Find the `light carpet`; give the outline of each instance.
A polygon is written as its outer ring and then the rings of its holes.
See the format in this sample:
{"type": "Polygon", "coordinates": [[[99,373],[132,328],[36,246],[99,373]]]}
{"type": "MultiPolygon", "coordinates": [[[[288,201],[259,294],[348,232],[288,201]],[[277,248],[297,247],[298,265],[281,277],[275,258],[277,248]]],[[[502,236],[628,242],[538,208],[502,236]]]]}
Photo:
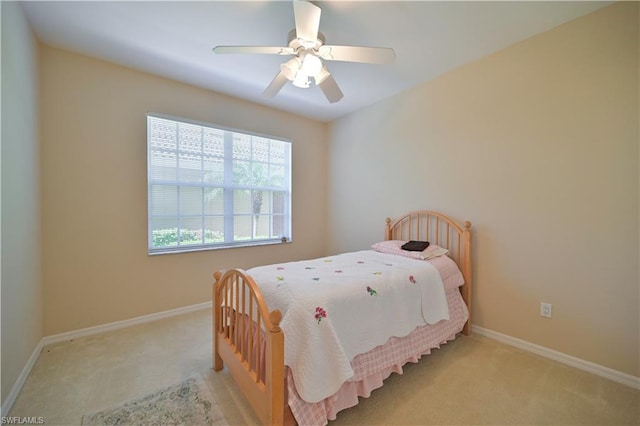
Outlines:
{"type": "Polygon", "coordinates": [[[190,377],[182,382],[145,396],[99,412],[83,415],[82,424],[86,426],[103,425],[127,425],[146,426],[169,425],[193,425],[228,426],[227,420],[215,401],[207,385],[201,377],[190,377]]]}

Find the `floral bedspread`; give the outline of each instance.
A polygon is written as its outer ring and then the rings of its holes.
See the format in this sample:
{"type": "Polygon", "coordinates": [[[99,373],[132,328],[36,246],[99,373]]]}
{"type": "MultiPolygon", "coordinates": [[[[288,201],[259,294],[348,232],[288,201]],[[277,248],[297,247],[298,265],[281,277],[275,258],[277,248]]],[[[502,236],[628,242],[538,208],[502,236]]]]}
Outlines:
{"type": "Polygon", "coordinates": [[[284,315],[280,325],[285,334],[285,364],[291,368],[298,393],[306,402],[317,402],[335,393],[353,374],[350,362],[355,356],[383,344],[392,336],[404,337],[419,325],[432,324],[449,317],[444,287],[438,271],[430,262],[367,250],[311,260],[270,265],[247,270],[259,285],[269,310],[279,309],[284,315]]]}

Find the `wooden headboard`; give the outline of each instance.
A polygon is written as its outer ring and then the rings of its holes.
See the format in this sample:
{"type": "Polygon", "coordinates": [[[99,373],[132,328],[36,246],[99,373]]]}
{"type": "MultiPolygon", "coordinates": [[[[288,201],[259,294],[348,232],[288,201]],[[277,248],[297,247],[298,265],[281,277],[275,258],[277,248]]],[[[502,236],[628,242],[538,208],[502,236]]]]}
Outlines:
{"type": "Polygon", "coordinates": [[[427,241],[449,250],[448,256],[458,265],[466,283],[460,287],[460,291],[469,311],[469,319],[462,330],[465,335],[470,335],[471,317],[471,290],[472,280],[471,257],[471,223],[467,220],[461,227],[456,221],[441,213],[425,210],[410,212],[394,221],[389,218],[386,219],[386,225],[385,240],[414,240],[427,241]]]}

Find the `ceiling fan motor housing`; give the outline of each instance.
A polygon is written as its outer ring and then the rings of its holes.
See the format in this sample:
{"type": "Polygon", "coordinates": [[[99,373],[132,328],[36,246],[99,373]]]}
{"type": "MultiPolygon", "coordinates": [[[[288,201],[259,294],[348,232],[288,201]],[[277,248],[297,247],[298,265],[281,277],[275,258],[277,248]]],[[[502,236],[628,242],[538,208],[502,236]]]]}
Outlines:
{"type": "Polygon", "coordinates": [[[305,50],[313,49],[317,49],[325,43],[326,39],[324,35],[319,31],[317,37],[316,41],[306,40],[297,37],[297,33],[295,28],[288,33],[287,42],[288,46],[296,51],[301,48],[305,50]]]}

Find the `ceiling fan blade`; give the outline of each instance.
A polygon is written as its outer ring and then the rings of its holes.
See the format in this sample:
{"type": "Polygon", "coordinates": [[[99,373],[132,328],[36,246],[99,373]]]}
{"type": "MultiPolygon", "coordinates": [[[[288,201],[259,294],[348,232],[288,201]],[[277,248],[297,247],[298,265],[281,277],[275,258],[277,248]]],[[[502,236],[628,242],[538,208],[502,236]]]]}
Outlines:
{"type": "Polygon", "coordinates": [[[313,4],[303,0],[293,0],[296,34],[297,38],[313,42],[317,40],[321,13],[321,9],[313,4]]]}
{"type": "Polygon", "coordinates": [[[276,75],[276,76],[265,90],[263,93],[263,97],[271,98],[275,96],[282,88],[288,80],[282,71],[276,75]]]}
{"type": "Polygon", "coordinates": [[[332,75],[328,75],[318,86],[323,92],[330,103],[335,103],[342,99],[343,95],[342,91],[341,91],[332,75]]]}
{"type": "Polygon", "coordinates": [[[346,46],[342,46],[322,45],[318,50],[318,55],[322,58],[326,60],[344,61],[370,63],[383,64],[388,64],[394,62],[396,56],[394,50],[390,48],[370,47],[346,46]]]}
{"type": "Polygon", "coordinates": [[[295,54],[294,48],[286,47],[262,46],[217,46],[212,49],[212,51],[217,54],[270,54],[287,55],[291,55],[295,54]]]}

